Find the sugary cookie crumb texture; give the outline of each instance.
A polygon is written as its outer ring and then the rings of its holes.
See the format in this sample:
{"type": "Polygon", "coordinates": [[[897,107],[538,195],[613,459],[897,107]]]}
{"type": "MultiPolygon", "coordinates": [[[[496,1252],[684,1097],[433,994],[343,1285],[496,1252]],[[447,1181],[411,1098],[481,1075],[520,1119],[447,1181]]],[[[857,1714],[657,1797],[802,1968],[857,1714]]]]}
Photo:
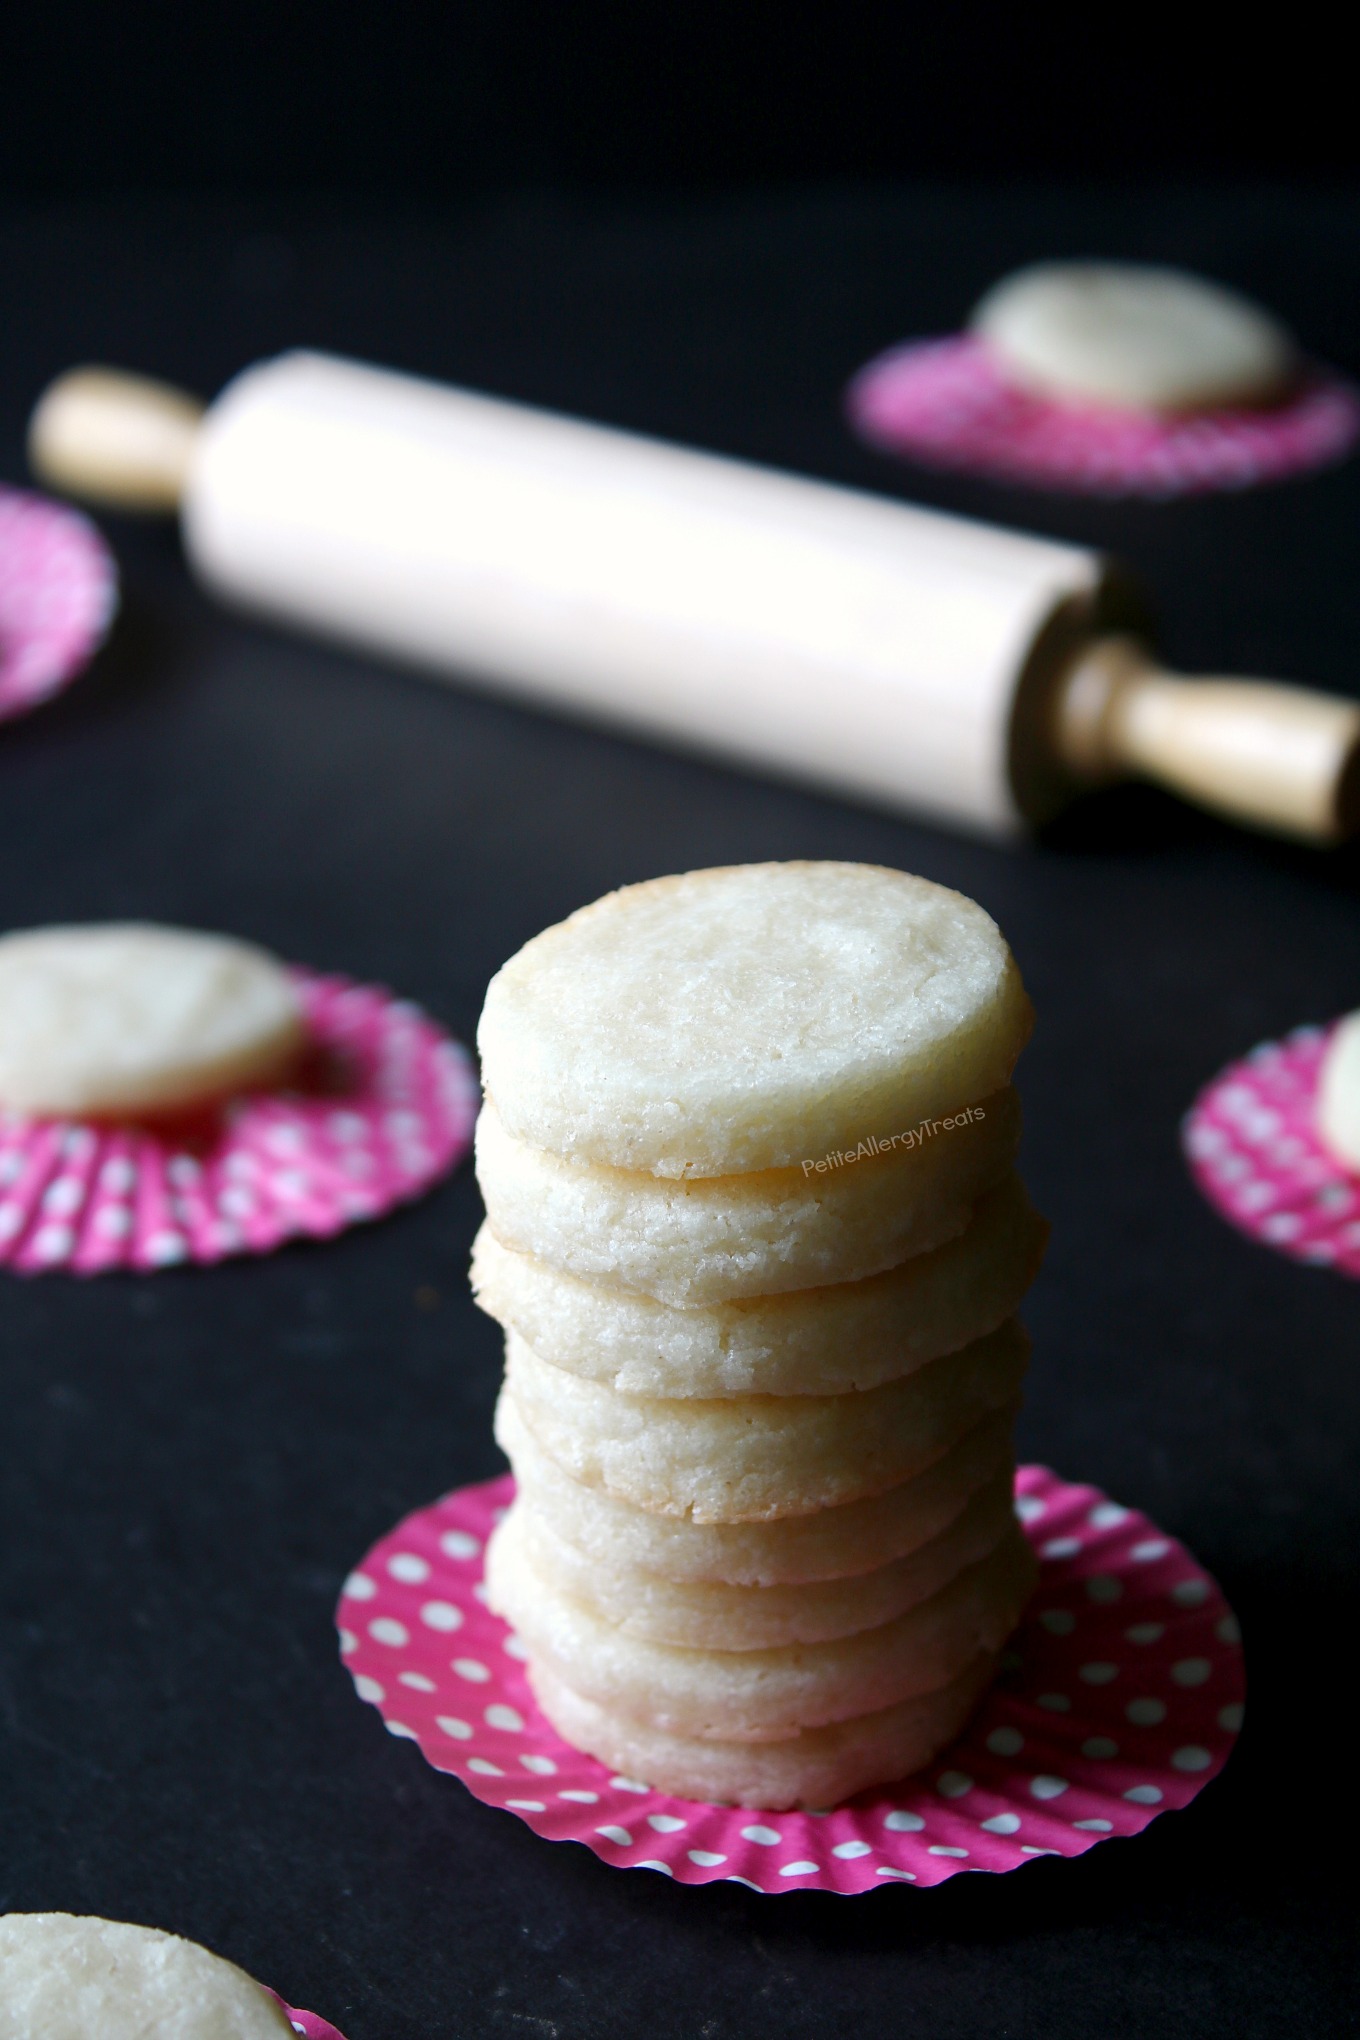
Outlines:
{"type": "Polygon", "coordinates": [[[0,2040],[273,2040],[292,2035],[292,2025],[278,2002],[241,1970],[198,1945],[155,1929],[70,1914],[8,1914],[0,1918],[0,2040]]]}
{"type": "Polygon", "coordinates": [[[477,1173],[491,1227],[501,1242],[575,1276],[617,1285],[683,1308],[855,1281],[881,1273],[964,1233],[978,1199],[1011,1169],[1020,1139],[1018,1094],[1008,1088],[937,1122],[917,1145],[847,1160],[821,1174],[790,1168],[684,1180],[563,1159],[510,1136],[494,1099],[487,1099],[475,1135],[477,1173]]]}
{"type": "Polygon", "coordinates": [[[296,997],[283,966],[265,952],[234,939],[148,924],[109,924],[25,930],[0,938],[0,1108],[36,1115],[106,1118],[184,1109],[224,1094],[275,1080],[285,1071],[304,1043],[304,1026],[296,997]]]}
{"type": "Polygon", "coordinates": [[[680,1582],[634,1567],[589,1556],[552,1530],[529,1494],[520,1494],[514,1506],[523,1526],[530,1563],[551,1590],[568,1595],[626,1634],[687,1649],[729,1651],[786,1647],[831,1641],[891,1621],[942,1589],[956,1574],[985,1557],[1012,1530],[1013,1482],[1008,1468],[973,1496],[954,1523],[909,1557],[819,1585],[760,1587],[680,1582]]]}
{"type": "Polygon", "coordinates": [[[930,1693],[958,1678],[981,1651],[993,1655],[1011,1634],[1036,1581],[1037,1567],[1028,1543],[1016,1525],[984,1559],[960,1571],[944,1588],[894,1620],[831,1641],[772,1649],[698,1650],[653,1643],[626,1634],[568,1595],[547,1590],[526,1549],[522,1521],[513,1509],[494,1532],[487,1549],[486,1574],[489,1605],[511,1623],[529,1648],[531,1664],[545,1664],[574,1691],[621,1716],[676,1735],[734,1742],[777,1741],[930,1693]]]}
{"type": "Polygon", "coordinates": [[[1263,309],[1220,285],[1179,270],[1145,265],[1074,262],[1039,264],[1001,280],[977,306],[970,323],[1014,382],[1058,399],[1169,413],[1262,402],[1284,389],[1294,372],[1295,349],[1288,333],[1263,309]]]}
{"type": "Polygon", "coordinates": [[[984,1652],[946,1687],[877,1712],[803,1732],[784,1741],[754,1743],[683,1737],[619,1715],[573,1691],[545,1662],[529,1665],[529,1681],[543,1712],[565,1739],[617,1772],[650,1781],[657,1789],[700,1802],[742,1805],[774,1812],[795,1806],[832,1808],[866,1786],[896,1780],[922,1768],[960,1732],[993,1674],[996,1660],[984,1652]]]}
{"type": "Polygon", "coordinates": [[[473,1249],[472,1280],[479,1305],[508,1329],[514,1328],[545,1361],[625,1393],[674,1397],[837,1394],[879,1386],[985,1334],[1014,1312],[1037,1271],[1048,1228],[1031,1206],[1018,1177],[1012,1174],[981,1199],[966,1230],[943,1246],[866,1280],[686,1309],[570,1275],[506,1245],[484,1224],[473,1249]]]}
{"type": "Polygon", "coordinates": [[[1320,1073],[1316,1121],[1319,1137],[1348,1171],[1360,1173],[1360,1011],[1347,1016],[1337,1027],[1329,1041],[1320,1073]]]}
{"type": "Polygon", "coordinates": [[[660,1399],[624,1395],[548,1365],[512,1333],[507,1337],[505,1395],[539,1444],[580,1484],[603,1489],[634,1507],[701,1523],[759,1521],[806,1515],[885,1492],[922,1472],[988,1416],[1018,1399],[1030,1343],[1016,1320],[1011,1320],[971,1346],[877,1389],[838,1396],[660,1399]]]}
{"type": "Polygon", "coordinates": [[[1007,945],[990,917],[970,899],[920,878],[878,867],[829,861],[725,867],[649,881],[608,895],[534,938],[502,967],[489,987],[478,1038],[486,1084],[513,1138],[570,1159],[667,1176],[713,1176],[811,1165],[867,1139],[897,1137],[923,1119],[952,1114],[1004,1087],[1031,1025],[1030,1009],[1007,945]]]}
{"type": "Polygon", "coordinates": [[[552,1531],[581,1550],[597,1567],[631,1566],[679,1584],[712,1584],[765,1588],[835,1582],[913,1554],[952,1525],[988,1480],[1012,1480],[1014,1404],[997,1409],[913,1478],[883,1493],[809,1514],[756,1521],[702,1523],[642,1509],[574,1479],[535,1439],[507,1394],[502,1396],[496,1413],[495,1436],[514,1465],[518,1490],[552,1531]]]}

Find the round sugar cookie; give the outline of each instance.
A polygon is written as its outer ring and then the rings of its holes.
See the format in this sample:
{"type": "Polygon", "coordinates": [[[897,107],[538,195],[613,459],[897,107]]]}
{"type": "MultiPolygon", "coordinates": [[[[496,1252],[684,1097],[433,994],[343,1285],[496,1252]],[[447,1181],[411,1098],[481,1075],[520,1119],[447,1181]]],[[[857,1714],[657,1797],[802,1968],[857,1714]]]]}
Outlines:
{"type": "Polygon", "coordinates": [[[1225,287],[1177,269],[1146,265],[1079,261],[1036,264],[1001,281],[981,300],[970,324],[1014,383],[1061,399],[1152,411],[1183,412],[1262,402],[1283,389],[1294,367],[1294,345],[1284,328],[1261,308],[1225,287]]]}
{"type": "Polygon", "coordinates": [[[1014,1172],[981,1198],[963,1234],[874,1278],[687,1309],[572,1276],[502,1244],[487,1223],[474,1242],[471,1277],[478,1304],[549,1363],[624,1393],[668,1397],[835,1394],[875,1387],[982,1336],[1013,1314],[1038,1270],[1048,1231],[1014,1172]]]}
{"type": "Polygon", "coordinates": [[[293,2027],[278,2001],[237,1967],[196,1944],[159,1930],[97,1918],[56,1913],[0,1915],[0,2040],[293,2040],[293,2027]]]}
{"type": "Polygon", "coordinates": [[[680,1180],[564,1159],[513,1138],[490,1097],[478,1118],[475,1142],[477,1176],[492,1229],[503,1244],[568,1273],[686,1308],[859,1280],[883,1272],[964,1232],[978,1199],[1011,1169],[1019,1146],[1020,1114],[1017,1093],[1009,1088],[947,1120],[920,1147],[846,1162],[822,1176],[789,1169],[680,1180]]]}
{"type": "Polygon", "coordinates": [[[536,1442],[508,1396],[502,1396],[496,1415],[496,1437],[513,1464],[518,1490],[533,1510],[555,1533],[603,1567],[626,1566],[680,1583],[713,1583],[762,1588],[840,1580],[915,1553],[946,1529],[989,1480],[1011,1477],[1015,1404],[994,1412],[936,1458],[925,1471],[881,1494],[804,1515],[761,1522],[703,1523],[636,1508],[603,1490],[579,1483],[536,1442]]]}
{"type": "Polygon", "coordinates": [[[892,1621],[835,1641],[770,1650],[720,1651],[685,1650],[640,1640],[599,1619],[583,1604],[553,1590],[533,1568],[514,1506],[488,1542],[486,1557],[487,1604],[521,1636],[531,1664],[544,1664],[577,1693],[612,1712],[673,1734],[729,1741],[779,1741],[806,1729],[877,1711],[934,1690],[959,1676],[979,1652],[996,1652],[1014,1629],[1037,1579],[1037,1563],[1018,1524],[983,1561],[965,1570],[933,1597],[892,1621]]]}
{"type": "Polygon", "coordinates": [[[564,1739],[622,1775],[679,1797],[713,1805],[738,1805],[776,1812],[795,1807],[830,1808],[875,1783],[891,1783],[920,1769],[957,1737],[995,1673],[996,1657],[982,1652],[947,1685],[884,1710],[802,1732],[781,1742],[726,1742],[671,1734],[612,1712],[575,1692],[545,1662],[528,1666],[529,1683],[543,1714],[564,1739]]]}
{"type": "Polygon", "coordinates": [[[0,1108],[36,1116],[117,1117],[184,1109],[239,1089],[264,1086],[281,1075],[303,1045],[305,1034],[298,1000],[284,967],[261,949],[230,938],[139,922],[28,929],[0,938],[0,1108]]]}
{"type": "Polygon", "coordinates": [[[1347,1170],[1360,1172],[1360,1012],[1354,1012],[1340,1022],[1332,1032],[1320,1067],[1316,1111],[1316,1129],[1321,1141],[1347,1170]]]}
{"type": "Polygon", "coordinates": [[[1004,1087],[1031,1026],[1031,1011],[1008,947],[989,915],[958,893],[901,872],[850,863],[791,862],[728,867],[653,880],[610,894],[532,939],[492,978],[477,1035],[486,1086],[515,1139],[571,1159],[669,1177],[707,1177],[816,1164],[865,1142],[898,1140],[922,1121],[951,1115],[1004,1087]]]}
{"type": "Polygon", "coordinates": [[[663,1400],[626,1396],[550,1366],[512,1332],[507,1337],[504,1394],[539,1444],[579,1482],[604,1489],[636,1507],[700,1522],[766,1521],[835,1507],[890,1489],[919,1473],[990,1413],[1017,1400],[1028,1361],[1029,1341],[1014,1318],[981,1340],[893,1383],[841,1396],[663,1400]]]}
{"type": "Polygon", "coordinates": [[[856,1575],[816,1584],[764,1587],[682,1582],[591,1556],[561,1538],[534,1508],[532,1493],[522,1493],[516,1504],[530,1564],[549,1588],[583,1603],[601,1620],[644,1640],[688,1649],[728,1651],[779,1648],[830,1641],[890,1622],[935,1594],[960,1572],[983,1559],[1010,1531],[1013,1521],[1013,1468],[1004,1467],[968,1501],[960,1516],[934,1539],[911,1555],[856,1575]]]}

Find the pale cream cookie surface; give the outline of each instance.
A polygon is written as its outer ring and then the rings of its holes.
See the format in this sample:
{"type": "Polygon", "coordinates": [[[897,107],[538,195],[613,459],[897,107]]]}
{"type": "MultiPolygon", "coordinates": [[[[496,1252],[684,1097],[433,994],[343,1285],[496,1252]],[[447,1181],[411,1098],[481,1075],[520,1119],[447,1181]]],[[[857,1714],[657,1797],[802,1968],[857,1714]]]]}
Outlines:
{"type": "Polygon", "coordinates": [[[11,1913],[0,1917],[0,2040],[292,2040],[293,2027],[277,2000],[236,1966],[196,1944],[160,1930],[93,1917],[53,1913],[11,1913]]]}
{"type": "Polygon", "coordinates": [[[987,1416],[1017,1400],[1028,1362],[1029,1340],[1014,1318],[973,1344],[879,1388],[837,1396],[664,1399],[628,1396],[555,1368],[533,1353],[513,1331],[507,1338],[503,1393],[539,1444],[580,1483],[601,1488],[636,1507],[703,1522],[763,1521],[808,1515],[887,1491],[921,1472],[987,1416]]]}
{"type": "Polygon", "coordinates": [[[296,993],[282,964],[254,945],[215,935],[139,922],[27,929],[0,938],[0,1108],[38,1116],[123,1117],[185,1109],[237,1090],[269,1084],[285,1072],[306,1040],[296,993]]]}
{"type": "Polygon", "coordinates": [[[992,1412],[912,1478],[879,1494],[799,1516],[756,1521],[702,1523],[643,1509],[576,1479],[540,1445],[520,1417],[511,1397],[503,1393],[496,1412],[495,1435],[514,1465],[518,1489],[548,1526],[604,1570],[629,1566],[680,1583],[708,1583],[765,1588],[839,1581],[916,1553],[951,1526],[984,1484],[1012,1478],[1014,1403],[992,1412]]]}
{"type": "Polygon", "coordinates": [[[1320,1074],[1316,1114],[1317,1131],[1322,1141],[1347,1170],[1360,1174],[1360,1011],[1343,1018],[1329,1039],[1320,1074]]]}
{"type": "Polygon", "coordinates": [[[826,1642],[889,1622],[935,1594],[957,1574],[984,1557],[1010,1531],[1013,1522],[1012,1479],[1007,1468],[973,1496],[955,1521],[916,1552],[865,1572],[817,1584],[759,1587],[678,1581],[615,1561],[602,1562],[557,1534],[524,1492],[514,1503],[533,1568],[549,1588],[579,1600],[614,1627],[645,1640],[690,1649],[721,1651],[776,1648],[826,1642]]]}
{"type": "Polygon", "coordinates": [[[546,1666],[574,1692],[617,1714],[672,1734],[728,1741],[778,1741],[816,1727],[886,1708],[946,1685],[959,1676],[980,1652],[995,1653],[1012,1633],[1037,1579],[1037,1564],[1025,1536],[1014,1524],[989,1555],[959,1573],[932,1597],[886,1623],[822,1643],[735,1651],[684,1649],[642,1640],[603,1620],[583,1603],[550,1588],[534,1567],[514,1510],[495,1529],[486,1549],[487,1604],[510,1623],[528,1649],[530,1665],[546,1666]]]}
{"type": "Polygon", "coordinates": [[[1031,1027],[1031,1010],[1006,942],[984,909],[957,893],[901,871],[839,862],[792,862],[719,868],[648,881],[610,894],[536,936],[502,967],[490,984],[477,1036],[485,1082],[513,1139],[575,1161],[669,1177],[708,1177],[802,1167],[872,1142],[899,1141],[923,1122],[953,1114],[1003,1088],[1031,1027]]]}
{"type": "Polygon", "coordinates": [[[1033,1209],[1017,1176],[1012,1174],[981,1198],[962,1234],[873,1278],[699,1307],[678,1308],[603,1281],[578,1278],[502,1243],[487,1223],[474,1244],[472,1282],[480,1306],[554,1365],[626,1393],[672,1398],[835,1394],[877,1387],[981,1336],[1012,1315],[1037,1271],[1049,1228],[1033,1209]]]}
{"type": "Polygon", "coordinates": [[[850,1161],[823,1175],[785,1168],[715,1177],[676,1179],[563,1158],[518,1140],[507,1130],[496,1099],[488,1098],[478,1119],[475,1141],[477,1174],[491,1228],[502,1243],[567,1273],[633,1291],[684,1308],[854,1281],[878,1274],[965,1232],[977,1201],[1012,1169],[1021,1135],[1018,1094],[1009,1086],[945,1124],[922,1147],[850,1161]]]}
{"type": "Polygon", "coordinates": [[[614,1772],[650,1781],[657,1789],[700,1802],[743,1805],[772,1812],[797,1806],[831,1808],[868,1785],[894,1781],[920,1769],[958,1736],[995,1671],[996,1657],[983,1651],[946,1685],[876,1712],[809,1729],[783,1740],[752,1742],[682,1736],[630,1718],[576,1692],[547,1663],[530,1663],[527,1676],[542,1711],[569,1743],[592,1754],[614,1772]]]}
{"type": "Polygon", "coordinates": [[[1077,261],[1037,264],[1003,279],[979,303],[970,323],[1012,381],[1054,398],[1173,414],[1264,401],[1286,386],[1294,367],[1294,344],[1274,317],[1235,292],[1182,270],[1148,265],[1077,261]]]}

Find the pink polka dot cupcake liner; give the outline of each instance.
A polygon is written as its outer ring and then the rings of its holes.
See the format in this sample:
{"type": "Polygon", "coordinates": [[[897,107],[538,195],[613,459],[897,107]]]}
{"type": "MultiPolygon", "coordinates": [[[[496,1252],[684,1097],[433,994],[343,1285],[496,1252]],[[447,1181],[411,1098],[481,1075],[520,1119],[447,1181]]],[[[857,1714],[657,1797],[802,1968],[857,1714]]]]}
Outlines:
{"type": "Polygon", "coordinates": [[[117,572],[112,556],[92,524],[80,514],[35,495],[0,487],[0,721],[23,714],[65,687],[89,660],[105,635],[117,607],[117,572]]]}
{"type": "Polygon", "coordinates": [[[346,2040],[337,2028],[315,2014],[291,2007],[279,1998],[280,2004],[297,2033],[306,2036],[306,2040],[346,2040]]]}
{"type": "Polygon", "coordinates": [[[148,1271],[187,1262],[214,1263],[230,1255],[268,1253],[293,1238],[325,1238],[421,1195],[452,1170],[467,1151],[479,1101],[476,1076],[468,1053],[416,1007],[380,988],[293,971],[311,1038],[309,1056],[291,1088],[239,1096],[195,1119],[146,1127],[0,1115],[0,1262],[24,1274],[58,1269],[85,1276],[118,1269],[148,1271]]]}
{"type": "Polygon", "coordinates": [[[1299,474],[1343,459],[1360,439],[1360,392],[1330,370],[1314,367],[1286,400],[1268,409],[1226,408],[1178,417],[1047,399],[1010,383],[983,342],[963,334],[905,343],[872,360],[850,383],[845,400],[849,419],[859,435],[878,448],[927,464],[1043,488],[1098,495],[1158,498],[1246,488],[1299,474]]]}
{"type": "Polygon", "coordinates": [[[965,1871],[1009,1872],[1043,1856],[1078,1856],[1104,1839],[1137,1835],[1160,1813],[1187,1805],[1224,1766],[1243,1721],[1245,1682],[1239,1626],[1219,1587],[1182,1546],[1139,1513],[1036,1465],[1018,1471],[1015,1510],[1040,1559],[1041,1582],[996,1683],[959,1740],[922,1774],[824,1811],[769,1813],[682,1800],[610,1771],[563,1741],[540,1714],[527,1683],[520,1640],[484,1606],[482,1578],[485,1539],[514,1496],[511,1475],[457,1491],[407,1518],[378,1542],[345,1584],[337,1612],[341,1655],[361,1698],[377,1707],[390,1734],[414,1742],[430,1765],[461,1780],[477,1799],[515,1814],[546,1839],[581,1842],[610,1866],[656,1871],[688,1885],[730,1880],[766,1894],[812,1889],[851,1895],[896,1883],[933,1886],[965,1871]]]}
{"type": "Polygon", "coordinates": [[[1248,1057],[1225,1068],[1200,1094],[1182,1124],[1183,1145],[1194,1180],[1213,1207],[1249,1237],[1301,1261],[1360,1278],[1360,1175],[1349,1173],[1322,1143],[1315,1129],[1318,1081],[1332,1027],[1304,1026],[1279,1041],[1261,1043],[1248,1057]]]}

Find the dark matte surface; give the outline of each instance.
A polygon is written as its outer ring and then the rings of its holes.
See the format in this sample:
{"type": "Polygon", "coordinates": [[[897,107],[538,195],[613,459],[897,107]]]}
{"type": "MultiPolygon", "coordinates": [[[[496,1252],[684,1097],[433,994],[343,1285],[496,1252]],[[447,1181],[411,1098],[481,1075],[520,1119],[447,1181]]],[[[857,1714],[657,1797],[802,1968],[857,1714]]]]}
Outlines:
{"type": "Polygon", "coordinates": [[[1142,7],[1135,27],[1121,8],[1020,7],[993,0],[861,0],[837,8],[791,0],[627,0],[287,0],[142,0],[44,0],[0,8],[0,187],[30,195],[154,188],[476,192],[535,182],[691,188],[751,181],[843,176],[1354,174],[1360,159],[1350,72],[1318,8],[1299,7],[1271,32],[1228,35],[1208,9],[1142,7]]]}
{"type": "MultiPolygon", "coordinates": [[[[1342,1669],[1354,1624],[1360,1291],[1246,1244],[1198,1202],[1177,1155],[1177,1119],[1203,1079],[1263,1035],[1360,1003],[1356,865],[1237,836],[1149,794],[1111,799],[1030,852],[1008,853],[449,691],[222,617],[189,587],[168,530],[117,527],[128,604],[109,651],[70,696],[0,734],[0,925],[136,913],[240,930],[310,964],[389,981],[470,1037],[487,976],[532,931],[621,880],[724,860],[827,855],[903,864],[977,895],[1011,935],[1042,1018],[1024,1065],[1028,1175],[1055,1234],[1029,1313],[1037,1344],[1022,1449],[1148,1510],[1218,1573],[1244,1618],[1254,1697],[1228,1775],[1138,1840],[929,1893],[771,1899],[617,1872],[473,1802],[358,1704],[335,1656],[330,1612],[343,1572],[400,1513],[499,1464],[490,1436],[497,1338],[468,1302],[463,1269],[479,1206],[467,1171],[418,1207],[326,1247],[146,1280],[0,1277],[4,1523],[0,1645],[0,1907],[102,1910],[200,1936],[361,2040],[887,2034],[1077,2040],[1354,2031],[1354,1886],[1330,1858],[1353,1847],[1353,1688],[1342,1669]]],[[[1353,686],[1360,466],[1243,499],[1121,511],[928,481],[858,451],[837,422],[837,387],[862,356],[899,335],[947,324],[997,270],[1037,251],[1088,247],[1182,257],[1262,291],[1327,355],[1354,369],[1360,219],[1341,199],[848,193],[603,211],[527,202],[441,220],[113,208],[0,215],[0,477],[20,480],[23,417],[45,376],[77,358],[116,360],[212,388],[244,361],[294,340],[328,345],[824,473],[1119,545],[1157,584],[1173,656],[1353,686]]]]}
{"type": "Polygon", "coordinates": [[[1354,175],[1360,159],[1351,80],[1329,12],[1304,0],[1266,33],[1230,36],[1208,8],[1091,8],[1008,6],[987,0],[854,0],[854,7],[799,0],[572,0],[263,0],[142,0],[44,0],[0,8],[0,188],[30,194],[146,190],[337,190],[464,194],[535,182],[687,188],[841,175],[1354,175]]]}

